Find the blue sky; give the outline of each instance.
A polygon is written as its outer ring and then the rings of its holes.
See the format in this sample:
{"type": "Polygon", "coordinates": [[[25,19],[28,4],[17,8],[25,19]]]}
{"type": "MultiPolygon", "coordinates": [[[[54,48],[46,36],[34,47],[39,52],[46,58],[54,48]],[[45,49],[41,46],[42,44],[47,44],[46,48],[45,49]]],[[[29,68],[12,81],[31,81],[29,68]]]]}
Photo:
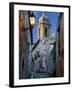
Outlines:
{"type": "MultiPolygon", "coordinates": [[[[56,31],[57,26],[57,22],[59,14],[58,12],[44,12],[44,15],[47,16],[50,22],[51,26],[51,33],[55,33],[56,31]]],[[[41,17],[42,13],[43,12],[38,11],[34,11],[34,15],[36,16],[36,21],[32,31],[33,33],[33,43],[36,43],[38,39],[37,36],[37,30],[39,18],[41,17]]]]}

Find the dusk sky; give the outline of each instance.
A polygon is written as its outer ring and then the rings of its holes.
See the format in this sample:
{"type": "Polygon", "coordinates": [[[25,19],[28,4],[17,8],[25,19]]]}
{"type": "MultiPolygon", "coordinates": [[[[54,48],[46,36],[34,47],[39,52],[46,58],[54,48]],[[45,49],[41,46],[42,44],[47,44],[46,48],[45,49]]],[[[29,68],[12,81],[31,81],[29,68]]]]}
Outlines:
{"type": "MultiPolygon", "coordinates": [[[[51,25],[51,31],[49,32],[54,33],[56,32],[57,25],[57,22],[59,14],[58,12],[44,12],[44,15],[47,16],[51,25]]],[[[39,18],[42,16],[42,12],[38,11],[35,11],[34,14],[36,17],[36,21],[32,31],[33,31],[33,43],[36,43],[38,39],[37,36],[37,30],[39,18]]]]}

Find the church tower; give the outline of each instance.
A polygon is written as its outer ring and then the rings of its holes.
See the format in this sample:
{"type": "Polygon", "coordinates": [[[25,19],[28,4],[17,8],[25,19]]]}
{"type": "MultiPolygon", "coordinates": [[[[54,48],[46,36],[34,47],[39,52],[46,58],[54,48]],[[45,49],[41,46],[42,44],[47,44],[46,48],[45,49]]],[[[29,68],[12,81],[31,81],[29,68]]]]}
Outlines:
{"type": "Polygon", "coordinates": [[[43,14],[45,13],[42,13],[42,15],[39,20],[38,27],[38,39],[48,38],[50,34],[50,26],[49,22],[48,17],[43,14]]]}

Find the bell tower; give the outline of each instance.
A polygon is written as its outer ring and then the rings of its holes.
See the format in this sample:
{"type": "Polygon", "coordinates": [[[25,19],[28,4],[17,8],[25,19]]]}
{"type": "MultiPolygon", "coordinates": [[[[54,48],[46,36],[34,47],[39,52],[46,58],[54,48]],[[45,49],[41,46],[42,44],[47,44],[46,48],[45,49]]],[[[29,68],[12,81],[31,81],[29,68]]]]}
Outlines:
{"type": "Polygon", "coordinates": [[[39,20],[38,27],[38,39],[48,38],[50,34],[50,26],[49,22],[48,17],[44,15],[44,12],[42,12],[42,15],[39,20]]]}

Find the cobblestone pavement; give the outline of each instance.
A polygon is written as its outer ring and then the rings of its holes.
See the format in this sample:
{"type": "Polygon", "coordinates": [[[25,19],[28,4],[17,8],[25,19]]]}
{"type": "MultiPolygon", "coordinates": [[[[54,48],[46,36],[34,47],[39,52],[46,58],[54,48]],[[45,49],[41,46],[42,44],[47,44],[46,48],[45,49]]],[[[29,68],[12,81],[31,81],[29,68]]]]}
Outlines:
{"type": "Polygon", "coordinates": [[[50,74],[46,72],[31,72],[31,74],[30,78],[47,78],[51,77],[51,74],[50,74]]]}

